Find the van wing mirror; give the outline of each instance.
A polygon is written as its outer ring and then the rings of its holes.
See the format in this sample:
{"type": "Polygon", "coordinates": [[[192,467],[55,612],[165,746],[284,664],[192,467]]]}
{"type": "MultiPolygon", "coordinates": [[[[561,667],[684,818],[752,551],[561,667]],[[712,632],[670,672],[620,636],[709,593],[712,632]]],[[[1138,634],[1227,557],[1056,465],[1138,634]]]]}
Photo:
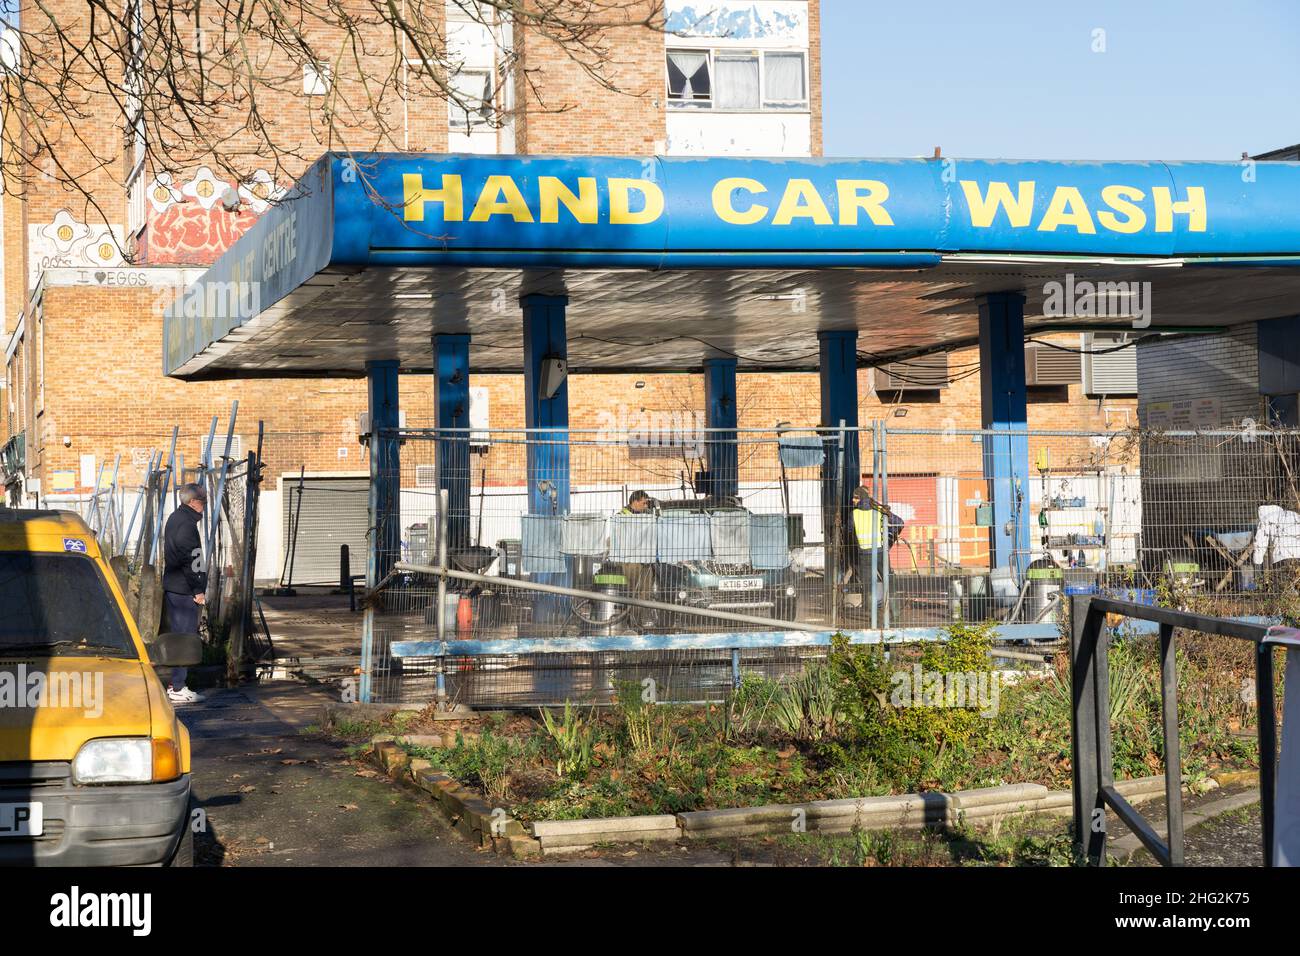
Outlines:
{"type": "Polygon", "coordinates": [[[202,659],[203,647],[201,639],[197,634],[177,633],[162,633],[148,647],[149,656],[152,663],[159,666],[188,667],[200,664],[202,659]]]}

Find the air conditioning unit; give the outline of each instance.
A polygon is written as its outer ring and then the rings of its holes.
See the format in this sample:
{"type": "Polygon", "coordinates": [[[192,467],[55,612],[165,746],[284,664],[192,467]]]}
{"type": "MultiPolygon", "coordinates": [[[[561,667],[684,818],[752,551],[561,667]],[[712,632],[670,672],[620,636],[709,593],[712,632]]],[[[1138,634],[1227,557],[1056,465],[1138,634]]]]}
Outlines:
{"type": "MultiPolygon", "coordinates": [[[[358,417],[358,435],[360,439],[369,436],[371,432],[370,417],[369,412],[361,412],[358,417]]],[[[398,418],[398,429],[404,429],[406,425],[405,411],[399,409],[398,418]]]]}
{"type": "Polygon", "coordinates": [[[469,421],[471,430],[470,441],[472,450],[484,452],[488,449],[490,442],[489,424],[490,420],[490,392],[487,386],[471,386],[469,388],[469,421]]]}
{"type": "Polygon", "coordinates": [[[1026,385],[1031,386],[1056,386],[1081,383],[1082,375],[1081,355],[1074,351],[1066,351],[1037,343],[1030,343],[1025,346],[1025,365],[1026,385]]]}
{"type": "MultiPolygon", "coordinates": [[[[223,457],[227,457],[233,462],[241,460],[245,457],[241,437],[237,435],[231,435],[228,451],[225,434],[216,434],[212,439],[212,447],[211,462],[215,465],[219,465],[223,457]]],[[[200,461],[208,461],[208,436],[201,436],[200,461]]]]}
{"type": "Polygon", "coordinates": [[[1122,348],[1129,339],[1127,332],[1111,333],[1085,333],[1083,337],[1082,376],[1084,393],[1091,396],[1137,395],[1137,348],[1132,344],[1122,348]]]}
{"type": "Polygon", "coordinates": [[[432,488],[437,487],[437,470],[435,465],[429,464],[415,465],[415,486],[418,488],[432,488]]]}
{"type": "Polygon", "coordinates": [[[932,390],[947,388],[950,383],[948,353],[938,353],[878,366],[873,371],[873,387],[875,391],[932,390]]]}

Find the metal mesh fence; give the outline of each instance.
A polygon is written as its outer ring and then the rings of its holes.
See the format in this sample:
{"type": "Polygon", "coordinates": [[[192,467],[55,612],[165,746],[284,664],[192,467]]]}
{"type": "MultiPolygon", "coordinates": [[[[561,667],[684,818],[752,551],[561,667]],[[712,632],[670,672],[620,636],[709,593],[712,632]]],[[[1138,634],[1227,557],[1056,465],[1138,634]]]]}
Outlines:
{"type": "Polygon", "coordinates": [[[1203,433],[935,430],[885,428],[710,432],[685,418],[664,432],[448,432],[407,430],[379,437],[400,440],[400,466],[379,474],[373,490],[378,548],[369,599],[366,671],[373,700],[429,700],[441,678],[444,696],[471,704],[520,704],[607,697],[619,676],[676,666],[679,684],[703,695],[735,677],[731,651],[797,661],[834,630],[885,631],[924,636],[956,620],[1030,626],[1024,633],[1051,639],[1070,593],[1100,593],[1230,615],[1287,614],[1295,593],[1291,562],[1300,558],[1300,500],[1294,479],[1299,433],[1251,431],[1203,433]],[[465,574],[446,581],[440,620],[437,576],[409,569],[439,565],[439,528],[445,533],[446,565],[465,574]],[[863,523],[850,495],[858,485],[893,518],[863,523]],[[1014,452],[1030,469],[1010,475],[994,459],[1014,452]],[[442,488],[449,489],[445,517],[438,508],[442,488]],[[530,590],[525,584],[582,592],[530,590]]]}

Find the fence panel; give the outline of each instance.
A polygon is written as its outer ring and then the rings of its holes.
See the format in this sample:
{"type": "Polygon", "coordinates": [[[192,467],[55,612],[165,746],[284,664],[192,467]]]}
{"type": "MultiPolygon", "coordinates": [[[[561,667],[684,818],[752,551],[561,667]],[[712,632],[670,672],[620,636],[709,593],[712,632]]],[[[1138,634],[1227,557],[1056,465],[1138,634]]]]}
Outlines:
{"type": "MultiPolygon", "coordinates": [[[[1297,432],[1191,433],[1028,431],[1011,436],[1027,444],[1030,469],[1018,487],[998,488],[985,474],[985,431],[886,428],[879,423],[864,429],[714,432],[688,428],[672,435],[574,431],[558,438],[519,431],[482,433],[407,430],[385,436],[401,440],[398,507],[378,540],[392,542],[379,564],[437,565],[439,525],[445,525],[449,567],[483,579],[449,580],[441,624],[458,657],[410,656],[438,638],[437,576],[394,571],[369,598],[372,621],[367,656],[372,699],[405,699],[435,690],[441,665],[444,694],[475,703],[535,703],[568,688],[576,695],[607,696],[619,674],[681,659],[680,672],[732,671],[727,636],[750,656],[756,634],[772,648],[807,653],[808,632],[850,630],[931,636],[953,621],[995,622],[1049,640],[1056,635],[1066,595],[1096,593],[1237,615],[1280,613],[1294,596],[1292,561],[1300,557],[1300,502],[1294,480],[1297,432]],[[848,494],[859,483],[903,522],[897,540],[864,562],[848,494]],[[1011,494],[1029,529],[1000,568],[991,561],[989,503],[1011,494]],[[709,444],[726,443],[736,462],[734,484],[704,473],[709,444]],[[563,638],[563,653],[503,655],[501,640],[563,638]],[[862,473],[842,474],[842,451],[851,440],[859,443],[862,473]],[[767,623],[713,620],[690,612],[702,608],[761,618],[767,623]],[[580,589],[582,596],[523,590],[512,581],[580,589]],[[709,646],[687,649],[660,638],[696,634],[709,646]],[[439,512],[440,485],[454,487],[444,521],[439,512]],[[629,607],[620,598],[654,602],[655,607],[629,607]]],[[[684,686],[709,688],[712,676],[679,680],[684,686]]]]}

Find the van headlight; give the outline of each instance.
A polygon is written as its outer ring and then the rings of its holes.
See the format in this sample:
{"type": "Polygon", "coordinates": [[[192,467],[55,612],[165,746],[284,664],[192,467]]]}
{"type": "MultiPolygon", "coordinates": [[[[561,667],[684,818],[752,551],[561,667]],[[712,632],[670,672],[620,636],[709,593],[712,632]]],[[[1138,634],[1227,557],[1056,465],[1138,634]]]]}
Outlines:
{"type": "Polygon", "coordinates": [[[150,783],[153,778],[153,749],[151,740],[147,738],[104,738],[87,741],[79,750],[72,764],[72,774],[75,784],[150,783]]]}

